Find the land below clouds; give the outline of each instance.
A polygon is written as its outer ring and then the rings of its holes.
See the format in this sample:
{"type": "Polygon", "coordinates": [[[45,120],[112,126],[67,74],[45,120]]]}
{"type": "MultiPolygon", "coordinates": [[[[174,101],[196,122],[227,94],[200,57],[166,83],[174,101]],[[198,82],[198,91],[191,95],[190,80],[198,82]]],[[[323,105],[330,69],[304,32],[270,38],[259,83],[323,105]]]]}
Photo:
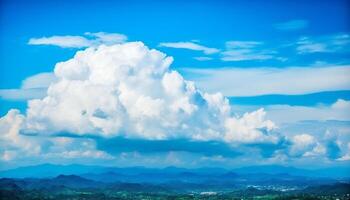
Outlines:
{"type": "Polygon", "coordinates": [[[344,186],[349,190],[350,176],[349,169],[345,167],[329,168],[310,170],[275,165],[255,166],[246,167],[229,170],[221,168],[202,168],[190,169],[173,167],[161,168],[130,167],[124,168],[81,165],[65,165],[43,164],[42,165],[30,166],[13,169],[0,172],[0,180],[1,188],[27,190],[37,189],[52,190],[59,190],[63,188],[80,189],[88,188],[103,189],[113,188],[120,190],[154,191],[181,192],[197,191],[198,192],[213,191],[217,192],[239,190],[250,188],[254,188],[260,190],[269,190],[278,192],[295,191],[302,191],[311,187],[317,187],[323,185],[329,185],[346,184],[344,186]]]}

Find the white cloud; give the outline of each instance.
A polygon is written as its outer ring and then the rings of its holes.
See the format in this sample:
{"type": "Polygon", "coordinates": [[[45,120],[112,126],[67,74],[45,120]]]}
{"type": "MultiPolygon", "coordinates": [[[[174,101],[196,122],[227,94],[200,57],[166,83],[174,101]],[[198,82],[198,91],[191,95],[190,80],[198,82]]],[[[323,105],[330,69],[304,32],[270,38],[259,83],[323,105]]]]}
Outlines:
{"type": "Polygon", "coordinates": [[[159,44],[160,47],[178,48],[183,49],[187,49],[197,51],[201,51],[205,54],[212,54],[216,53],[220,51],[219,49],[206,47],[193,42],[164,42],[159,44]]]}
{"type": "Polygon", "coordinates": [[[298,30],[306,28],[308,25],[309,24],[308,21],[304,20],[291,20],[286,22],[275,24],[274,26],[276,29],[285,31],[298,30]]]}
{"type": "MultiPolygon", "coordinates": [[[[209,140],[226,142],[234,146],[238,144],[272,143],[277,144],[281,137],[273,131],[277,128],[273,121],[265,119],[270,115],[262,109],[247,113],[240,117],[234,115],[227,99],[220,93],[210,94],[197,89],[193,82],[185,80],[178,72],[169,70],[172,58],[154,49],[150,50],[140,42],[132,42],[123,44],[93,47],[77,52],[73,59],[63,62],[57,63],[53,74],[49,73],[39,74],[25,80],[22,84],[22,89],[46,88],[44,97],[28,101],[27,115],[22,115],[17,111],[13,110],[0,119],[0,132],[5,134],[0,135],[0,160],[9,161],[21,157],[30,155],[37,158],[53,159],[60,158],[77,160],[86,158],[108,160],[115,158],[104,151],[97,150],[94,139],[58,137],[55,133],[67,132],[80,135],[89,135],[93,134],[106,137],[120,136],[128,138],[140,138],[149,140],[183,138],[190,140],[209,140]],[[36,136],[22,135],[30,133],[40,135],[36,136]]],[[[249,92],[254,94],[264,91],[306,92],[304,87],[308,87],[309,80],[299,83],[304,78],[315,77],[324,81],[313,80],[313,89],[319,84],[343,85],[348,84],[345,80],[349,73],[348,66],[335,66],[309,69],[299,68],[273,69],[269,68],[241,69],[214,69],[194,71],[188,70],[203,75],[200,80],[210,79],[214,85],[224,81],[232,91],[244,92],[252,81],[249,92]],[[267,90],[272,84],[282,85],[281,88],[267,90]],[[299,88],[295,91],[290,89],[297,83],[299,88]],[[286,80],[291,82],[286,84],[286,80]]],[[[294,156],[313,157],[324,155],[327,150],[324,144],[317,140],[315,136],[307,134],[300,134],[289,139],[292,143],[289,154],[294,156]]],[[[318,116],[334,115],[336,119],[349,108],[349,101],[339,100],[330,107],[321,112],[315,112],[318,116]]],[[[253,43],[233,43],[229,45],[244,46],[256,45],[253,43]]],[[[274,159],[286,159],[282,154],[276,154],[274,159]]],[[[282,115],[293,115],[293,111],[286,110],[282,115]]],[[[174,154],[169,154],[169,159],[175,159],[174,154]]],[[[347,120],[348,114],[344,114],[347,120]]]]}
{"type": "Polygon", "coordinates": [[[348,143],[347,144],[347,152],[341,157],[336,160],[340,161],[349,161],[350,159],[350,142],[348,143]]]}
{"type": "Polygon", "coordinates": [[[46,94],[46,89],[48,88],[32,88],[30,89],[0,89],[0,97],[3,99],[16,101],[19,100],[19,101],[33,99],[41,98],[45,96],[46,94]]]}
{"type": "Polygon", "coordinates": [[[333,108],[331,109],[342,110],[348,110],[350,107],[350,101],[347,101],[342,99],[338,99],[331,107],[333,108]]]}
{"type": "Polygon", "coordinates": [[[94,140],[90,139],[82,138],[60,137],[54,137],[49,139],[52,143],[48,151],[41,154],[41,157],[48,159],[60,158],[65,159],[85,159],[89,158],[92,159],[96,159],[109,160],[115,158],[107,153],[103,151],[96,149],[96,144],[94,140]]]}
{"type": "Polygon", "coordinates": [[[264,44],[262,42],[254,41],[227,41],[225,44],[227,49],[231,49],[248,48],[253,48],[259,45],[260,45],[264,44]]]}
{"type": "Polygon", "coordinates": [[[69,159],[80,159],[84,158],[89,159],[113,159],[113,156],[110,155],[102,151],[94,150],[65,150],[61,152],[56,152],[44,154],[42,157],[45,158],[58,158],[69,159]]]}
{"type": "Polygon", "coordinates": [[[113,33],[108,33],[102,32],[92,33],[88,32],[84,34],[88,36],[96,37],[95,41],[94,42],[98,44],[112,45],[113,44],[123,43],[127,41],[127,36],[123,35],[125,34],[113,33]]]}
{"type": "Polygon", "coordinates": [[[324,43],[310,41],[308,38],[304,37],[297,42],[298,46],[297,47],[297,52],[300,54],[311,53],[322,52],[326,52],[331,51],[326,47],[328,46],[324,43]]]}
{"type": "Polygon", "coordinates": [[[350,36],[347,34],[339,34],[335,35],[326,36],[318,37],[312,37],[314,38],[306,37],[302,37],[297,41],[297,45],[296,49],[298,53],[298,54],[319,53],[333,52],[346,50],[350,43],[350,36]]]}
{"type": "Polygon", "coordinates": [[[277,143],[279,138],[275,135],[266,135],[258,129],[266,129],[268,132],[278,127],[270,120],[265,120],[265,116],[266,114],[262,108],[258,110],[250,113],[246,113],[239,119],[235,118],[231,118],[227,120],[225,125],[229,133],[230,134],[226,134],[226,140],[230,141],[246,143],[263,142],[273,142],[277,143]]]}
{"type": "Polygon", "coordinates": [[[301,135],[297,135],[293,137],[291,141],[293,142],[296,147],[300,148],[300,147],[304,148],[314,144],[316,142],[315,138],[311,135],[307,134],[299,134],[301,135]]]}
{"type": "Polygon", "coordinates": [[[274,52],[266,51],[256,52],[250,49],[238,49],[236,50],[229,50],[222,53],[223,57],[221,59],[224,61],[235,61],[254,60],[264,60],[273,59],[274,57],[274,52]]]}
{"type": "Polygon", "coordinates": [[[21,134],[26,122],[26,117],[19,112],[18,110],[12,109],[4,116],[0,118],[0,160],[8,162],[14,161],[17,162],[24,158],[37,159],[79,159],[83,158],[98,159],[112,159],[112,156],[102,151],[96,149],[95,141],[91,139],[81,138],[55,137],[41,137],[21,134]]]}
{"type": "Polygon", "coordinates": [[[17,89],[0,89],[0,97],[7,100],[24,100],[41,98],[45,96],[46,94],[47,89],[50,84],[56,80],[56,78],[53,73],[40,73],[29,77],[22,81],[22,85],[21,88],[17,89]]]}
{"type": "MultiPolygon", "coordinates": [[[[66,132],[79,135],[94,134],[107,137],[120,136],[129,138],[160,139],[183,138],[198,140],[214,140],[218,141],[251,143],[274,142],[276,138],[260,133],[261,130],[271,130],[275,128],[272,122],[264,119],[266,113],[262,110],[246,114],[241,118],[232,115],[228,100],[221,94],[209,94],[198,90],[193,82],[185,80],[178,72],[168,70],[173,59],[154,49],[150,50],[140,42],[132,42],[119,45],[92,47],[82,51],[78,51],[74,57],[68,61],[57,63],[54,72],[55,81],[51,82],[47,90],[47,94],[44,98],[29,100],[22,132],[49,135],[53,133],[66,132]]],[[[27,87],[42,86],[42,82],[30,78],[22,84],[27,87]]],[[[43,75],[39,75],[35,78],[48,78],[43,75]]]]}
{"type": "Polygon", "coordinates": [[[25,116],[21,115],[18,110],[12,109],[6,115],[0,118],[0,142],[1,146],[0,150],[1,156],[3,160],[10,160],[18,156],[18,154],[33,155],[40,153],[41,149],[40,145],[34,140],[29,137],[20,135],[19,132],[23,127],[23,123],[25,119],[25,116]]]}
{"type": "Polygon", "coordinates": [[[350,159],[350,153],[348,154],[347,154],[343,156],[342,157],[337,159],[339,161],[349,161],[350,159]]]}
{"type": "Polygon", "coordinates": [[[229,41],[227,42],[226,43],[226,49],[223,53],[222,51],[222,56],[221,60],[226,61],[234,61],[255,60],[263,60],[274,59],[275,57],[276,52],[269,50],[259,50],[260,46],[264,43],[256,41],[229,41]]]}
{"type": "Polygon", "coordinates": [[[289,153],[293,156],[302,156],[307,157],[312,156],[316,156],[320,154],[325,154],[326,152],[326,148],[319,143],[318,143],[315,137],[311,135],[307,134],[298,134],[300,135],[296,135],[291,138],[292,146],[290,147],[290,151],[289,153]]]}
{"type": "Polygon", "coordinates": [[[46,88],[52,83],[56,80],[55,74],[46,72],[47,73],[40,73],[29,77],[22,81],[22,85],[21,88],[24,89],[44,88],[46,88]]]}
{"type": "Polygon", "coordinates": [[[217,68],[205,69],[185,68],[181,69],[187,79],[194,80],[200,88],[210,92],[218,91],[223,93],[226,96],[251,96],[269,94],[301,94],[318,92],[323,91],[348,90],[350,89],[350,66],[346,65],[340,65],[336,66],[328,65],[330,66],[318,67],[299,67],[277,68],[217,68]]]}
{"type": "Polygon", "coordinates": [[[350,109],[350,101],[346,101],[339,98],[335,103],[330,106],[326,106],[322,105],[310,107],[304,106],[275,105],[267,106],[266,109],[268,113],[267,117],[272,120],[279,124],[282,123],[292,123],[300,121],[313,120],[322,121],[331,120],[350,121],[350,113],[348,112],[350,109]],[[289,115],[285,115],[286,112],[289,115]]]}
{"type": "Polygon", "coordinates": [[[194,57],[195,60],[202,61],[206,61],[211,60],[214,58],[208,57],[194,57]]]}
{"type": "Polygon", "coordinates": [[[56,36],[37,38],[31,38],[28,43],[28,44],[33,45],[51,45],[58,46],[64,48],[80,48],[87,47],[91,45],[91,43],[87,38],[80,36],[72,36],[68,35],[66,36],[56,36]]]}
{"type": "Polygon", "coordinates": [[[297,51],[300,53],[310,53],[321,52],[325,52],[329,51],[326,47],[326,45],[321,43],[307,43],[303,44],[297,47],[297,51]]]}
{"type": "Polygon", "coordinates": [[[28,43],[28,44],[33,45],[49,45],[58,46],[64,48],[83,48],[93,46],[97,46],[101,44],[111,45],[114,44],[126,42],[127,38],[125,35],[116,33],[108,33],[102,32],[92,33],[88,32],[84,34],[88,37],[80,36],[73,36],[69,35],[61,36],[55,36],[36,38],[31,38],[28,43]]]}

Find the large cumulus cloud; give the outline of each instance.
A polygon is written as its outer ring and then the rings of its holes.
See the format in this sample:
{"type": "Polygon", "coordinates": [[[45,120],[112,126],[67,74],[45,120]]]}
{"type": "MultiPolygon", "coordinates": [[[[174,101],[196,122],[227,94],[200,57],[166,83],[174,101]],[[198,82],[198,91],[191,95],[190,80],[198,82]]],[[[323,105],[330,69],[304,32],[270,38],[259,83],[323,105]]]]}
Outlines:
{"type": "MultiPolygon", "coordinates": [[[[73,160],[89,158],[97,160],[115,159],[117,154],[124,155],[136,155],[140,152],[150,152],[149,156],[155,152],[185,152],[192,155],[202,154],[206,156],[205,160],[226,157],[233,159],[238,156],[242,159],[253,161],[260,158],[269,162],[280,162],[289,157],[293,158],[328,157],[335,159],[348,160],[348,154],[338,155],[341,150],[348,152],[347,146],[339,142],[329,143],[327,138],[323,141],[312,135],[305,133],[297,135],[278,134],[277,127],[272,121],[265,119],[266,114],[264,110],[260,109],[237,116],[226,98],[220,93],[211,94],[197,89],[194,83],[186,80],[178,72],[171,69],[172,58],[154,49],[150,49],[140,42],[131,42],[122,44],[93,46],[77,52],[72,59],[56,64],[53,74],[50,73],[50,83],[43,98],[29,100],[26,112],[21,114],[18,110],[11,110],[4,117],[0,118],[0,159],[6,161],[18,157],[53,159],[62,158],[73,160]],[[212,148],[204,151],[200,148],[212,148]],[[330,146],[335,150],[329,151],[330,146]]],[[[341,109],[344,102],[340,102],[341,109]]]]}
{"type": "Polygon", "coordinates": [[[77,52],[73,58],[64,62],[57,63],[54,70],[56,81],[49,86],[45,98],[30,100],[28,104],[23,131],[29,133],[46,133],[51,134],[65,132],[81,135],[96,135],[106,137],[120,136],[130,138],[140,138],[152,140],[162,139],[183,138],[194,140],[215,140],[240,143],[271,142],[276,142],[278,138],[269,133],[276,127],[273,122],[264,119],[265,113],[262,109],[237,118],[232,112],[228,101],[221,93],[209,94],[198,90],[193,82],[187,81],[176,71],[169,69],[173,59],[154,49],[150,49],[140,42],[131,42],[107,46],[92,47],[77,52]]]}

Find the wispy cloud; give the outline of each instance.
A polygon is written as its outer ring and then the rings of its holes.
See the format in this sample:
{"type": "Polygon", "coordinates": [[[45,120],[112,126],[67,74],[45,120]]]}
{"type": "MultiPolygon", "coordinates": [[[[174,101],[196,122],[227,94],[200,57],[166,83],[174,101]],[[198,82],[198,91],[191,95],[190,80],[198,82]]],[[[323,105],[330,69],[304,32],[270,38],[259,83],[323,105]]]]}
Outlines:
{"type": "Polygon", "coordinates": [[[202,61],[206,61],[214,59],[211,57],[207,57],[203,56],[201,57],[194,57],[195,60],[202,61]]]}
{"type": "Polygon", "coordinates": [[[7,100],[16,101],[23,101],[25,100],[36,99],[44,97],[46,94],[47,88],[31,88],[25,89],[21,88],[19,89],[0,89],[0,98],[7,100]]]}
{"type": "Polygon", "coordinates": [[[302,37],[297,41],[297,45],[296,49],[299,54],[318,53],[334,52],[346,50],[349,46],[350,42],[350,38],[349,34],[339,34],[335,35],[318,37],[302,37]]]}
{"type": "Polygon", "coordinates": [[[162,42],[164,43],[160,43],[159,46],[162,47],[174,48],[185,49],[197,51],[201,51],[205,54],[211,54],[218,53],[220,50],[216,48],[212,48],[208,47],[192,42],[162,42]]]}
{"type": "Polygon", "coordinates": [[[47,89],[51,83],[53,83],[56,79],[55,75],[52,73],[40,73],[29,77],[22,81],[22,84],[20,88],[10,89],[0,89],[0,98],[8,100],[25,100],[41,98],[45,96],[46,95],[47,89]]]}
{"type": "Polygon", "coordinates": [[[95,33],[87,32],[84,34],[91,37],[95,37],[95,39],[89,40],[93,43],[102,44],[111,44],[122,43],[126,42],[128,38],[127,37],[126,35],[118,33],[113,33],[97,32],[95,33]]]}
{"type": "Polygon", "coordinates": [[[274,27],[279,30],[287,31],[298,30],[303,29],[307,27],[309,23],[307,20],[292,20],[281,23],[275,24],[274,23],[274,27]]]}
{"type": "Polygon", "coordinates": [[[260,46],[264,44],[262,42],[254,41],[230,41],[226,42],[226,50],[220,54],[222,55],[221,59],[223,61],[234,61],[255,60],[264,60],[273,59],[277,56],[275,56],[276,52],[271,50],[265,50],[260,48],[260,46]]]}
{"type": "Polygon", "coordinates": [[[327,66],[315,68],[305,67],[273,68],[229,68],[195,69],[182,69],[186,78],[193,80],[204,90],[212,92],[220,91],[227,96],[252,96],[268,94],[301,94],[325,91],[346,90],[350,90],[350,66],[347,65],[341,66],[327,66]]]}
{"type": "Polygon", "coordinates": [[[266,107],[267,116],[275,122],[279,124],[284,123],[294,123],[300,121],[313,120],[320,121],[333,120],[346,121],[350,121],[350,113],[347,111],[350,110],[350,102],[342,99],[338,99],[337,101],[332,104],[328,106],[323,105],[309,106],[301,106],[279,105],[271,105],[266,107]],[[284,115],[284,113],[288,113],[288,115],[284,115]]]}
{"type": "Polygon", "coordinates": [[[22,81],[22,86],[20,87],[24,89],[37,88],[46,88],[57,79],[53,73],[48,72],[44,72],[42,73],[36,74],[27,78],[26,79],[22,81]]]}
{"type": "Polygon", "coordinates": [[[110,45],[108,44],[122,43],[124,42],[128,39],[125,35],[117,33],[108,33],[102,32],[92,33],[88,32],[81,36],[74,36],[70,35],[60,36],[55,36],[36,38],[31,38],[28,42],[29,45],[49,45],[58,46],[64,48],[81,48],[98,45],[103,44],[110,45]]]}
{"type": "Polygon", "coordinates": [[[238,50],[229,50],[222,53],[223,57],[221,59],[224,61],[235,61],[254,60],[264,60],[273,59],[274,57],[273,52],[269,51],[264,51],[256,52],[250,49],[242,49],[238,50]]]}
{"type": "Polygon", "coordinates": [[[33,45],[51,45],[58,46],[64,48],[81,48],[86,47],[91,45],[91,42],[87,39],[81,36],[73,36],[68,35],[64,36],[55,36],[47,37],[35,38],[31,38],[28,43],[28,44],[33,45]]]}
{"type": "Polygon", "coordinates": [[[350,35],[347,33],[339,33],[332,35],[324,35],[309,37],[302,37],[286,44],[277,43],[269,44],[259,41],[227,41],[225,44],[225,49],[220,54],[220,59],[223,61],[258,61],[275,60],[283,62],[287,61],[291,58],[290,60],[298,60],[297,56],[315,53],[336,53],[338,54],[349,53],[350,45],[350,35]],[[292,51],[296,51],[295,55],[292,51]]]}
{"type": "Polygon", "coordinates": [[[320,52],[326,52],[330,51],[326,43],[319,42],[315,42],[311,40],[310,41],[307,37],[303,37],[302,39],[301,37],[297,43],[297,45],[298,45],[296,49],[299,54],[313,53],[320,52]]]}
{"type": "Polygon", "coordinates": [[[229,41],[225,43],[227,49],[231,49],[244,48],[253,48],[259,45],[262,45],[263,43],[264,42],[254,41],[229,41]]]}

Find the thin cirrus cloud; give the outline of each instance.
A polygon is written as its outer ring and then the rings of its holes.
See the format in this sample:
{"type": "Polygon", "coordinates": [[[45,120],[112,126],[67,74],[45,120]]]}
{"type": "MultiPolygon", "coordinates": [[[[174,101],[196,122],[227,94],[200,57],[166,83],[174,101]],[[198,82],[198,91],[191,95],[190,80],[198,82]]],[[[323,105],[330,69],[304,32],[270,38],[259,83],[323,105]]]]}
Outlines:
{"type": "Polygon", "coordinates": [[[306,20],[291,20],[289,21],[288,21],[281,23],[274,24],[274,27],[279,30],[285,31],[289,31],[298,30],[306,28],[309,24],[310,23],[306,20]]]}
{"type": "MultiPolygon", "coordinates": [[[[233,61],[256,60],[281,59],[277,57],[275,51],[263,49],[261,47],[264,43],[256,41],[227,41],[225,44],[225,48],[224,52],[219,49],[215,48],[211,48],[198,44],[194,42],[170,42],[160,43],[159,46],[162,47],[186,49],[197,51],[201,51],[207,55],[216,53],[220,53],[222,61],[233,61]]],[[[204,56],[194,57],[195,60],[201,61],[205,61],[212,60],[212,57],[204,56]]]]}
{"type": "Polygon", "coordinates": [[[101,44],[105,44],[107,45],[121,43],[125,42],[127,40],[127,36],[117,33],[109,33],[101,32],[93,33],[87,32],[82,36],[74,36],[70,35],[60,36],[55,36],[36,38],[31,38],[28,42],[29,45],[47,45],[58,46],[62,48],[83,48],[93,46],[97,46],[101,44]]]}
{"type": "Polygon", "coordinates": [[[286,123],[295,123],[299,121],[315,120],[316,121],[336,120],[341,121],[350,121],[350,113],[347,111],[350,110],[350,101],[339,99],[329,106],[319,105],[311,107],[305,106],[301,106],[279,105],[270,105],[266,107],[267,114],[268,118],[274,121],[279,124],[286,123]],[[288,115],[284,115],[284,113],[288,113],[288,115]]]}
{"type": "Polygon", "coordinates": [[[303,54],[320,53],[324,53],[345,52],[343,51],[348,52],[348,50],[350,43],[350,35],[348,34],[338,34],[334,35],[331,35],[315,37],[301,37],[296,43],[296,50],[298,54],[303,54]]]}
{"type": "MultiPolygon", "coordinates": [[[[292,43],[286,45],[284,44],[269,44],[259,41],[246,41],[234,40],[225,42],[225,48],[221,50],[216,48],[211,48],[198,44],[198,41],[184,42],[174,42],[160,43],[159,46],[163,47],[185,49],[200,51],[207,55],[219,53],[219,60],[226,62],[253,61],[261,61],[274,60],[282,62],[288,61],[290,56],[292,61],[294,57],[315,53],[334,53],[341,54],[349,52],[350,38],[349,34],[345,33],[339,33],[332,35],[325,35],[309,37],[305,36],[298,39],[292,43]],[[288,54],[283,50],[288,49],[293,51],[288,54]]],[[[302,24],[301,21],[292,21],[287,24],[280,24],[280,28],[284,27],[286,29],[287,27],[292,28],[293,24],[295,29],[297,24],[302,24]]],[[[206,61],[213,60],[213,57],[205,56],[194,57],[195,60],[202,61],[206,61]]]]}
{"type": "Polygon", "coordinates": [[[213,58],[211,57],[202,56],[200,57],[194,57],[195,60],[202,61],[206,61],[213,60],[213,58]]]}
{"type": "MultiPolygon", "coordinates": [[[[350,110],[350,101],[343,99],[339,98],[335,100],[330,104],[326,105],[321,103],[311,106],[298,105],[280,104],[272,104],[264,106],[266,113],[267,118],[275,122],[278,126],[285,123],[292,124],[303,121],[317,121],[321,122],[330,121],[338,121],[350,123],[350,113],[347,111],[350,110]],[[288,115],[284,114],[288,112],[288,115]]],[[[246,105],[234,104],[234,102],[231,104],[234,105],[234,111],[237,113],[241,113],[250,112],[259,108],[259,105],[246,105]]],[[[335,127],[331,129],[336,129],[335,127]]]]}
{"type": "Polygon", "coordinates": [[[57,80],[57,79],[53,73],[48,72],[44,72],[44,73],[35,74],[35,75],[29,77],[22,81],[22,84],[20,88],[16,89],[0,89],[0,98],[8,100],[19,100],[19,101],[23,100],[27,100],[41,98],[45,96],[48,88],[50,84],[57,80]]]}
{"type": "MultiPolygon", "coordinates": [[[[185,49],[197,51],[201,51],[207,55],[218,53],[220,53],[222,61],[237,61],[254,60],[258,60],[281,59],[281,57],[276,56],[276,52],[272,50],[264,49],[261,47],[265,44],[263,42],[253,41],[227,41],[225,44],[225,50],[221,51],[220,49],[214,48],[210,48],[196,43],[197,41],[189,42],[168,42],[160,43],[159,46],[162,47],[185,49]]],[[[202,61],[206,61],[213,60],[213,57],[203,56],[194,57],[195,60],[202,61]]]]}
{"type": "Polygon", "coordinates": [[[262,60],[277,59],[281,58],[276,56],[276,52],[271,50],[264,49],[263,50],[261,46],[265,43],[257,41],[256,41],[227,41],[225,45],[226,46],[226,50],[222,52],[221,53],[221,60],[224,61],[237,61],[258,60],[262,60]]]}
{"type": "Polygon", "coordinates": [[[346,90],[350,90],[350,66],[346,65],[328,65],[330,66],[318,67],[299,67],[277,68],[228,68],[198,69],[186,68],[182,69],[185,77],[196,82],[199,87],[208,91],[220,91],[226,96],[253,96],[269,94],[302,94],[326,91],[346,90]]]}
{"type": "Polygon", "coordinates": [[[227,41],[225,44],[226,47],[225,50],[220,52],[221,60],[226,62],[231,61],[231,62],[240,61],[254,61],[277,60],[283,62],[288,60],[287,56],[288,57],[298,56],[303,55],[318,53],[335,53],[339,55],[346,53],[349,53],[350,41],[350,35],[347,33],[340,33],[332,35],[325,35],[309,37],[305,36],[301,37],[292,43],[287,45],[275,44],[275,47],[267,46],[264,42],[256,41],[227,41]],[[297,54],[286,54],[281,51],[276,51],[279,49],[284,49],[287,48],[292,48],[297,54]]]}
{"type": "Polygon", "coordinates": [[[182,49],[186,49],[196,51],[201,51],[205,54],[209,55],[210,54],[218,53],[220,50],[216,48],[212,48],[201,45],[194,42],[163,42],[158,45],[161,47],[175,48],[182,49]]]}

